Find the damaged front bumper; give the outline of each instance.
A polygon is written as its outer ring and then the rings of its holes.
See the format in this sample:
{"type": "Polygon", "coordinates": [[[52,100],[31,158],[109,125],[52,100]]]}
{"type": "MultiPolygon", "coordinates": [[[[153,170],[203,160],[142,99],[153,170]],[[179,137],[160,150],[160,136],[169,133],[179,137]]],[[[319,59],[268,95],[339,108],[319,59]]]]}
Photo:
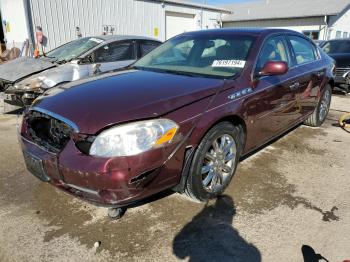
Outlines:
{"type": "MultiPolygon", "coordinates": [[[[177,143],[167,148],[159,148],[134,156],[110,158],[102,158],[91,156],[82,152],[78,147],[73,135],[68,135],[60,137],[61,147],[54,150],[52,140],[51,144],[43,143],[34,138],[26,124],[28,121],[25,116],[23,122],[19,135],[19,139],[27,168],[33,175],[45,182],[47,182],[64,191],[75,196],[98,205],[113,207],[122,207],[138,201],[154,194],[173,187],[179,183],[185,155],[185,145],[177,143]]],[[[50,123],[51,127],[50,130],[59,130],[55,121],[50,123]],[[52,126],[54,122],[57,126],[52,126]]],[[[36,117],[40,117],[42,113],[36,112],[36,117]]],[[[63,128],[60,132],[69,132],[63,128]]],[[[42,122],[40,128],[45,129],[42,122]]]]}
{"type": "Polygon", "coordinates": [[[5,93],[5,102],[9,104],[22,107],[25,106],[30,106],[36,98],[42,94],[42,92],[28,92],[21,90],[6,90],[5,93]]]}

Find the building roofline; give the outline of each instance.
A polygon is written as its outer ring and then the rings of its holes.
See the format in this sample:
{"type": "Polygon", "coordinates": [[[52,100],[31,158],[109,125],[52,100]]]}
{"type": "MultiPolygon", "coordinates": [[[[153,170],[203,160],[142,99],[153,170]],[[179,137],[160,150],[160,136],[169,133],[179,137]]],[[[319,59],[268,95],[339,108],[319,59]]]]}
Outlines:
{"type": "Polygon", "coordinates": [[[234,12],[234,15],[225,15],[222,19],[223,22],[235,22],[252,21],[275,20],[280,19],[303,18],[334,16],[338,15],[350,8],[349,0],[337,0],[337,3],[332,3],[328,0],[313,0],[319,5],[312,5],[313,1],[307,1],[305,4],[304,0],[294,0],[293,3],[281,2],[278,0],[255,0],[244,3],[236,3],[222,6],[234,12]],[[304,9],[300,10],[300,6],[304,6],[304,9]]]}
{"type": "Polygon", "coordinates": [[[232,19],[228,19],[224,17],[222,20],[224,22],[239,22],[254,21],[258,21],[275,20],[280,20],[291,19],[308,18],[324,17],[325,15],[329,16],[333,16],[338,14],[336,13],[328,13],[330,14],[319,15],[301,16],[292,16],[274,17],[259,18],[253,19],[255,18],[239,19],[236,20],[232,19]]]}
{"type": "MultiPolygon", "coordinates": [[[[165,3],[191,7],[203,8],[204,10],[219,11],[222,13],[229,14],[233,14],[233,12],[228,9],[216,6],[203,4],[190,2],[185,2],[173,0],[152,0],[155,2],[165,3]]],[[[145,1],[143,0],[137,0],[140,1],[145,1]]]]}

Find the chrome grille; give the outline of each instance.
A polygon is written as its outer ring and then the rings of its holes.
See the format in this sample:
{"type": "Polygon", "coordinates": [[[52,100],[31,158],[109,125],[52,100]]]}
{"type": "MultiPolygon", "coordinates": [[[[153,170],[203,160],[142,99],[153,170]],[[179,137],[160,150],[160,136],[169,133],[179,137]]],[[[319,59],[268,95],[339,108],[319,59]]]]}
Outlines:
{"type": "Polygon", "coordinates": [[[26,136],[30,139],[35,143],[51,152],[57,153],[61,151],[66,145],[70,139],[73,129],[64,122],[41,112],[31,111],[26,115],[25,120],[26,128],[27,132],[26,136]]]}
{"type": "Polygon", "coordinates": [[[350,71],[350,68],[336,68],[335,75],[337,77],[343,77],[344,74],[350,71]]]}

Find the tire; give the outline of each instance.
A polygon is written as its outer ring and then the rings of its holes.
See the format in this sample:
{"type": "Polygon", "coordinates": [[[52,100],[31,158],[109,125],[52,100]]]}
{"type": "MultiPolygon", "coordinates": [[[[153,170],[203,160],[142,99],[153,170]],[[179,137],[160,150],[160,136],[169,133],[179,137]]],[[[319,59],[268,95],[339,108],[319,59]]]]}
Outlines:
{"type": "Polygon", "coordinates": [[[222,194],[231,181],[237,167],[245,138],[242,126],[238,125],[234,125],[229,122],[221,122],[209,130],[200,143],[194,155],[191,165],[188,178],[186,182],[185,189],[186,195],[196,201],[205,202],[222,194]],[[217,142],[215,147],[215,141],[217,142]]]}
{"type": "Polygon", "coordinates": [[[305,125],[313,127],[318,127],[322,125],[326,119],[327,116],[330,108],[331,98],[332,94],[332,90],[331,85],[327,84],[323,93],[319,101],[317,106],[314,111],[304,123],[305,125]]]}

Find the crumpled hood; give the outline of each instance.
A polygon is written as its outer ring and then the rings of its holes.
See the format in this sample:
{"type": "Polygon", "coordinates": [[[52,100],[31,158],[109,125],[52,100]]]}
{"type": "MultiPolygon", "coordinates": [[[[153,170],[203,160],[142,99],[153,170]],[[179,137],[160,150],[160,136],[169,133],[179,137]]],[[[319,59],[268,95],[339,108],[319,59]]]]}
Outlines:
{"type": "Polygon", "coordinates": [[[117,75],[87,82],[77,85],[68,85],[51,89],[49,93],[57,93],[35,101],[33,107],[38,107],[59,115],[75,123],[78,127],[80,133],[89,134],[94,134],[109,125],[136,120],[158,117],[183,106],[214,94],[219,88],[223,86],[224,80],[198,77],[194,77],[153,72],[147,71],[130,70],[122,72],[117,75]]]}
{"type": "Polygon", "coordinates": [[[348,53],[344,53],[340,54],[329,54],[336,62],[336,67],[349,68],[350,66],[350,54],[348,53]]]}
{"type": "Polygon", "coordinates": [[[42,58],[37,59],[26,57],[21,57],[16,59],[15,59],[8,62],[0,65],[0,79],[2,79],[10,82],[14,82],[18,80],[33,74],[38,73],[42,71],[57,66],[52,63],[47,59],[40,59],[42,58]]]}

